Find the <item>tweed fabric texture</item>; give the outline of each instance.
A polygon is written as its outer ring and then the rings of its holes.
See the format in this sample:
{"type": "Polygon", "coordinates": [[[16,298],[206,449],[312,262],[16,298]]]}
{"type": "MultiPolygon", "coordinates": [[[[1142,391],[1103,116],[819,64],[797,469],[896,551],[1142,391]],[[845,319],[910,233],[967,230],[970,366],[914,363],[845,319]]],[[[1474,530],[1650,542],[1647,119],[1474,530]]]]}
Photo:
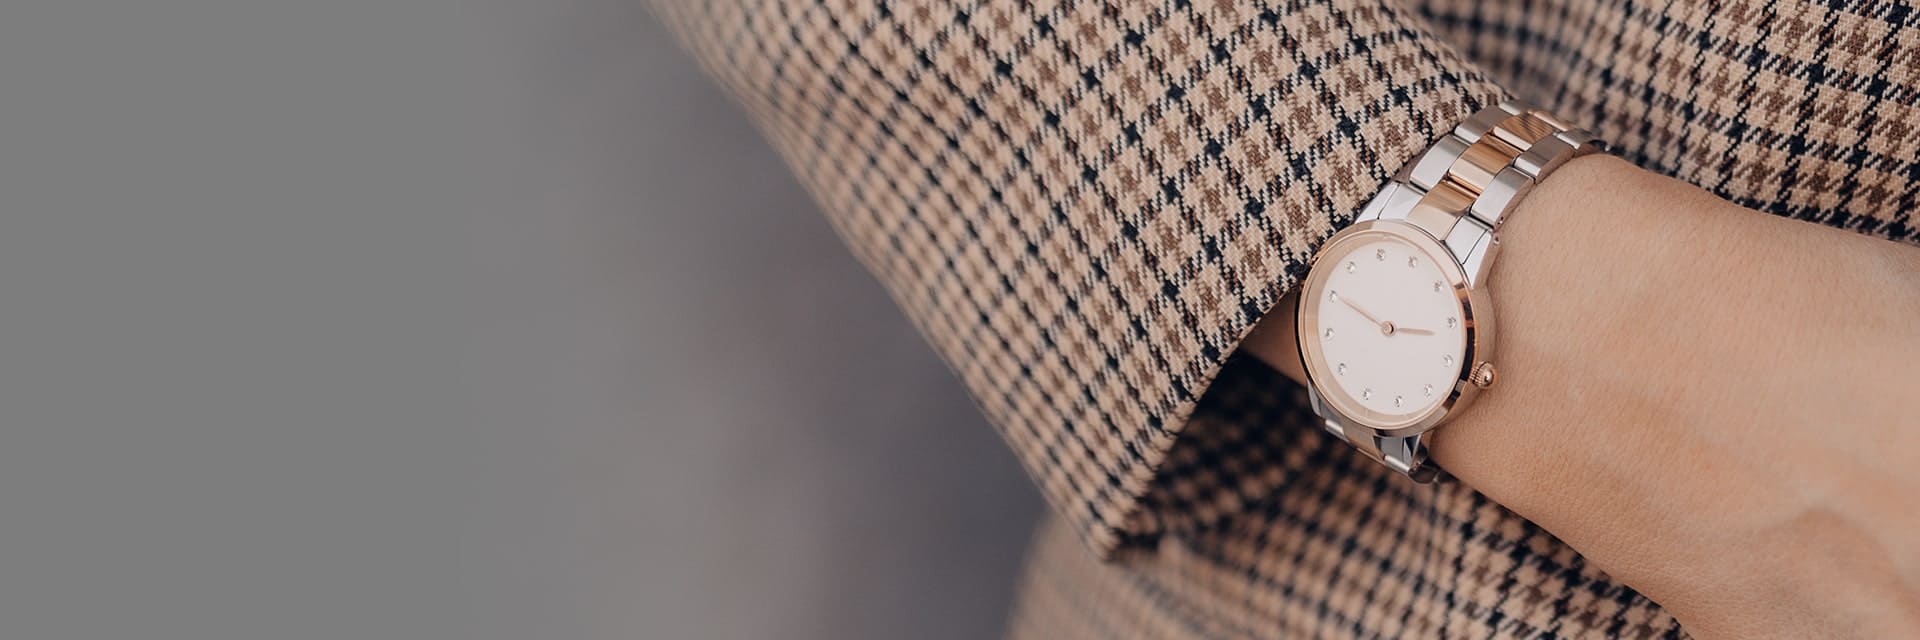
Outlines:
{"type": "Polygon", "coordinates": [[[1164,506],[1211,514],[1147,547],[1126,548],[1105,563],[1085,551],[1067,525],[1057,519],[1042,527],[1026,571],[1009,635],[1018,638],[1215,638],[1236,637],[1429,638],[1682,638],[1685,634],[1672,616],[1630,588],[1615,583],[1550,534],[1458,483],[1414,484],[1320,429],[1297,386],[1254,359],[1233,358],[1198,406],[1157,495],[1213,495],[1214,504],[1182,502],[1164,506]],[[1219,486],[1227,477],[1241,490],[1195,488],[1219,486]]]}
{"type": "Polygon", "coordinates": [[[705,7],[667,3],[663,12],[756,116],[844,236],[972,391],[1056,507],[1100,552],[1157,532],[1159,518],[1138,507],[1198,397],[1242,337],[1297,280],[1318,241],[1331,234],[1407,160],[1474,110],[1505,97],[1499,88],[1416,24],[1418,18],[1381,3],[1108,5],[1089,1],[884,4],[865,0],[767,0],[705,7]]]}
{"type": "Polygon", "coordinates": [[[1635,164],[1694,184],[1749,208],[1907,242],[1918,241],[1913,215],[1920,202],[1920,4],[1872,0],[1754,0],[1649,3],[1624,0],[1428,0],[1419,7],[1434,28],[1510,88],[1562,116],[1598,132],[1635,164]]]}
{"type": "Polygon", "coordinates": [[[656,0],[656,8],[714,77],[738,97],[847,241],[956,372],[1039,484],[1057,514],[1039,539],[1014,631],[1037,636],[1673,636],[1682,632],[1656,605],[1609,581],[1557,540],[1461,486],[1413,487],[1320,436],[1292,384],[1232,355],[1239,340],[1304,274],[1308,257],[1410,158],[1472,111],[1515,94],[1596,131],[1629,159],[1756,209],[1912,243],[1920,176],[1920,16],[1910,2],[1773,0],[1644,3],[1625,0],[1299,0],[1216,1],[958,0],[656,0]]]}

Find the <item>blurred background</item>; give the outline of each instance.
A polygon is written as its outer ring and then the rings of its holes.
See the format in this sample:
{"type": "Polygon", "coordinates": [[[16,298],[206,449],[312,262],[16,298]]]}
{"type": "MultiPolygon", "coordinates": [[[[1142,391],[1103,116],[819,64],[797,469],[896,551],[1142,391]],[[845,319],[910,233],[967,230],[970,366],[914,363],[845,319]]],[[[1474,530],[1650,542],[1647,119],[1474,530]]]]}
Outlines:
{"type": "Polygon", "coordinates": [[[999,633],[1040,501],[997,436],[870,276],[855,263],[741,112],[710,86],[639,1],[27,1],[0,5],[0,637],[25,639],[428,638],[978,638],[999,633]]]}

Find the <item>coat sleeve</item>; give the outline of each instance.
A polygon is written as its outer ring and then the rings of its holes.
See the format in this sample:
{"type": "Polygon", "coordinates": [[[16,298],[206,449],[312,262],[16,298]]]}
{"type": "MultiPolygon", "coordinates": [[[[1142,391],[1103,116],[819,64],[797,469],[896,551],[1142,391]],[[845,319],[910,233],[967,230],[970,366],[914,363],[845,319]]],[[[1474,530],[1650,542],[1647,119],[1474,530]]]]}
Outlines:
{"type": "Polygon", "coordinates": [[[657,11],[708,70],[746,107],[846,240],[969,389],[1055,507],[1100,554],[1153,536],[1209,496],[1154,501],[1150,496],[1200,401],[1245,333],[1299,280],[1318,244],[1346,223],[1402,164],[1475,110],[1506,96],[1394,0],[1105,0],[719,0],[655,0],[657,11]]]}

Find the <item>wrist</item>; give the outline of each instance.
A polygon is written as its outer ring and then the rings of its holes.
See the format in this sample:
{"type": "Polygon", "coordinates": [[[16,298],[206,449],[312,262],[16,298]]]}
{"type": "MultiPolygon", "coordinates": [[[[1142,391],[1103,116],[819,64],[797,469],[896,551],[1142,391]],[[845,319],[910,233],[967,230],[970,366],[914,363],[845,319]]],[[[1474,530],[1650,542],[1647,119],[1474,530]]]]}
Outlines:
{"type": "MultiPolygon", "coordinates": [[[[1500,322],[1500,384],[1427,439],[1432,457],[1455,477],[1558,536],[1603,570],[1669,608],[1698,636],[1831,636],[1840,631],[1889,637],[1920,634],[1920,555],[1908,543],[1920,524],[1911,496],[1920,495],[1920,393],[1920,257],[1913,247],[1753,212],[1608,156],[1574,160],[1534,190],[1502,229],[1502,253],[1489,280],[1500,322]]],[[[1303,382],[1290,313],[1272,313],[1242,344],[1248,352],[1303,382]]]]}
{"type": "MultiPolygon", "coordinates": [[[[1911,319],[1920,307],[1911,279],[1897,278],[1911,249],[1750,212],[1609,157],[1576,160],[1535,190],[1503,230],[1503,252],[1491,279],[1501,324],[1501,385],[1431,438],[1432,456],[1454,476],[1561,537],[1602,568],[1672,608],[1690,625],[1724,626],[1718,618],[1760,602],[1813,602],[1785,593],[1824,582],[1812,576],[1854,563],[1899,578],[1899,549],[1877,549],[1894,540],[1912,510],[1881,503],[1901,499],[1881,478],[1861,477],[1857,459],[1845,455],[1863,425],[1912,425],[1911,407],[1871,396],[1890,392],[1886,380],[1919,380],[1911,319]],[[1805,553],[1805,545],[1819,540],[1856,542],[1850,549],[1805,553]],[[1830,422],[1837,428],[1824,433],[1804,425],[1830,422]],[[1869,370],[1889,378],[1857,382],[1869,370]]],[[[1917,446],[1911,430],[1875,436],[1917,446]]]]}

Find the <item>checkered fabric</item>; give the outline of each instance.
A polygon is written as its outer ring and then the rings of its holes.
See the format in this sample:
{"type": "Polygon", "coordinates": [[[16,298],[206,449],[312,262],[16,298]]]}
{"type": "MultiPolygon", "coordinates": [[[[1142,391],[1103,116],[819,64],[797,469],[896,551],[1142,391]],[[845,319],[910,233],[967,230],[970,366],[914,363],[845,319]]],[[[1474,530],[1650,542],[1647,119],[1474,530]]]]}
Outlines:
{"type": "Polygon", "coordinates": [[[1056,509],[1036,547],[1013,632],[1028,636],[1680,636],[1681,630],[1659,607],[1601,575],[1553,537],[1459,485],[1413,486],[1319,434],[1292,384],[1233,354],[1238,341],[1305,272],[1308,257],[1408,160],[1474,110],[1516,95],[1598,132],[1629,159],[1752,208],[1911,242],[1920,178],[1920,17],[1909,2],[1774,0],[1645,3],[1626,0],[1251,0],[1126,2],[1075,0],[655,0],[658,11],[713,75],[741,100],[852,248],[958,374],[1056,509]]]}
{"type": "Polygon", "coordinates": [[[1236,356],[1199,404],[1151,495],[1161,499],[1147,508],[1195,514],[1151,545],[1126,546],[1105,562],[1084,550],[1066,519],[1056,517],[1042,528],[1029,562],[1010,634],[1018,638],[1215,638],[1219,637],[1452,638],[1685,637],[1676,621],[1658,606],[1608,578],[1551,535],[1459,483],[1414,484],[1320,429],[1297,387],[1258,361],[1236,356]]]}

